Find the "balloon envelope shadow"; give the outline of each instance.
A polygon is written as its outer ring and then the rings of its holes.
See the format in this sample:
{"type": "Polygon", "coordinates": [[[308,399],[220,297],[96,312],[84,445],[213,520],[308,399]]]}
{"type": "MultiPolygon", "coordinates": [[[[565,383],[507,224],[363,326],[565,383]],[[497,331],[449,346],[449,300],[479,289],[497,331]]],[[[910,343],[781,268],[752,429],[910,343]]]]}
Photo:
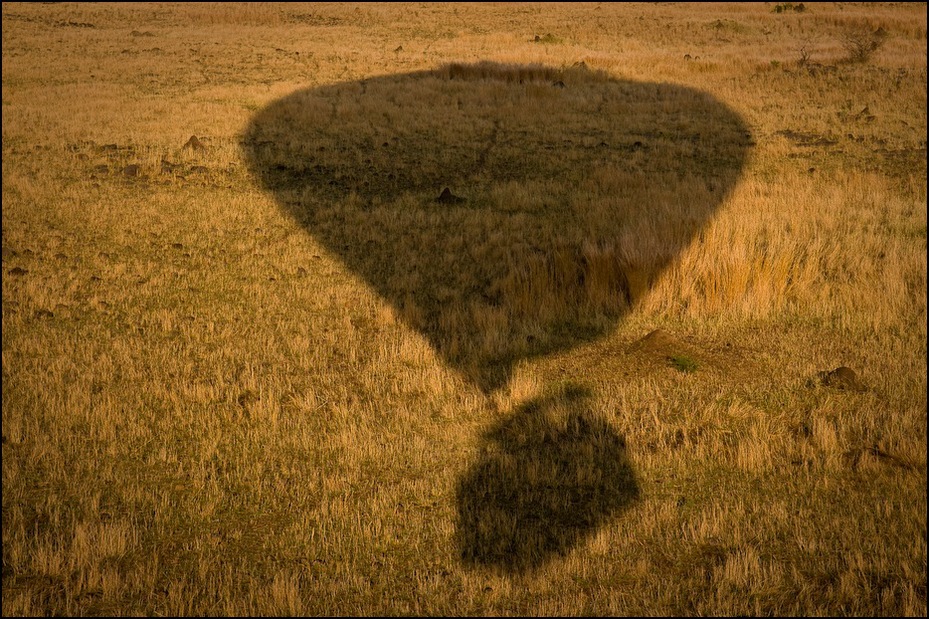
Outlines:
{"type": "Polygon", "coordinates": [[[634,473],[626,457],[624,438],[589,410],[584,400],[588,394],[574,386],[560,393],[536,399],[518,407],[514,415],[487,433],[485,453],[458,485],[458,543],[465,564],[519,572],[537,568],[554,557],[562,556],[609,517],[614,516],[631,505],[639,493],[634,473]]]}
{"type": "Polygon", "coordinates": [[[250,171],[292,217],[391,304],[403,322],[425,335],[443,359],[488,393],[506,383],[517,361],[575,346],[609,331],[703,227],[738,179],[751,137],[739,115],[705,93],[680,86],[622,80],[588,69],[477,63],[300,90],[264,107],[251,119],[242,143],[250,171]]]}

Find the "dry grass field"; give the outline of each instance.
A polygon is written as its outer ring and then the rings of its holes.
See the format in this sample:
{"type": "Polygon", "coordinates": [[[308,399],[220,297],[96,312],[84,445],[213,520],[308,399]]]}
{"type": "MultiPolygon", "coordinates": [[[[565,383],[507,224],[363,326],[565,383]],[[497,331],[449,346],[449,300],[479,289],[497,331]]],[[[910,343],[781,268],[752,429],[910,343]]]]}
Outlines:
{"type": "Polygon", "coordinates": [[[927,287],[927,12],[925,3],[282,4],[2,3],[2,615],[926,615],[927,287]]]}

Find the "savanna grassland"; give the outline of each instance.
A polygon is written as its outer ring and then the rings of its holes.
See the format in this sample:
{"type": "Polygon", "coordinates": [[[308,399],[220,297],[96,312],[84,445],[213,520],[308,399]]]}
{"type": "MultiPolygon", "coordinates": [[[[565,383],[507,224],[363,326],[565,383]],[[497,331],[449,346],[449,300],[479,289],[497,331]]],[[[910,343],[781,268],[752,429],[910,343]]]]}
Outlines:
{"type": "Polygon", "coordinates": [[[926,5],[921,3],[699,4],[178,4],[2,3],[2,603],[4,615],[276,615],[285,614],[556,615],[926,615],[926,256],[926,5]]]}

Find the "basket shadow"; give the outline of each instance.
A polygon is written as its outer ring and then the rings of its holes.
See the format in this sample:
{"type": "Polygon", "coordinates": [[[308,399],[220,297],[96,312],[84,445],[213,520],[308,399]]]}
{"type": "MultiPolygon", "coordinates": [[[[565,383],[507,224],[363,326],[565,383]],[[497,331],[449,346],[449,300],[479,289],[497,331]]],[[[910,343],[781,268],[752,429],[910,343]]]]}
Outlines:
{"type": "Polygon", "coordinates": [[[705,93],[679,86],[622,80],[582,67],[565,69],[484,62],[300,90],[264,107],[252,119],[241,141],[249,170],[278,203],[394,308],[402,321],[425,336],[443,359],[488,394],[505,384],[518,361],[575,346],[608,332],[704,227],[738,180],[750,143],[749,129],[736,113],[705,93]]]}
{"type": "Polygon", "coordinates": [[[519,407],[514,414],[485,435],[486,447],[481,458],[460,481],[457,490],[459,551],[465,564],[511,572],[522,572],[536,569],[553,558],[563,556],[610,517],[618,515],[635,501],[639,492],[634,472],[627,459],[624,438],[590,411],[585,401],[588,393],[574,386],[560,393],[536,399],[519,407]]]}

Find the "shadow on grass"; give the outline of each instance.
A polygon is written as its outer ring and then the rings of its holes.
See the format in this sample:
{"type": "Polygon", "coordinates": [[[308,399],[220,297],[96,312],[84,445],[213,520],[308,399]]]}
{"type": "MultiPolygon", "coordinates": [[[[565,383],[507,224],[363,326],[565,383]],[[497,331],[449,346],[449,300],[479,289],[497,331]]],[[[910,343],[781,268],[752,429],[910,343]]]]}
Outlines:
{"type": "Polygon", "coordinates": [[[242,139],[249,170],[289,214],[395,308],[402,321],[428,338],[435,351],[488,394],[506,383],[517,361],[576,346],[608,332],[705,225],[736,183],[749,145],[749,132],[737,114],[705,93],[674,85],[621,80],[581,67],[565,69],[480,63],[305,89],[270,103],[254,116],[242,139]]]}
{"type": "Polygon", "coordinates": [[[588,409],[585,400],[588,394],[578,388],[568,388],[561,393],[533,400],[519,407],[513,416],[486,434],[487,447],[481,459],[459,483],[457,494],[459,547],[463,561],[468,565],[502,569],[508,572],[520,572],[535,569],[552,559],[564,555],[602,523],[631,505],[639,493],[634,473],[626,457],[624,439],[588,409]]]}
{"type": "MultiPolygon", "coordinates": [[[[582,66],[565,69],[480,63],[303,89],[271,103],[254,115],[241,142],[250,171],[288,213],[393,307],[402,321],[425,336],[438,354],[488,395],[506,384],[518,361],[576,346],[609,332],[707,224],[738,181],[752,137],[739,115],[706,93],[674,85],[620,80],[582,66]]],[[[590,412],[583,393],[570,390],[527,403],[485,437],[488,450],[458,485],[459,539],[464,562],[515,571],[534,568],[572,548],[608,517],[627,507],[638,494],[621,436],[590,412]]]]}

